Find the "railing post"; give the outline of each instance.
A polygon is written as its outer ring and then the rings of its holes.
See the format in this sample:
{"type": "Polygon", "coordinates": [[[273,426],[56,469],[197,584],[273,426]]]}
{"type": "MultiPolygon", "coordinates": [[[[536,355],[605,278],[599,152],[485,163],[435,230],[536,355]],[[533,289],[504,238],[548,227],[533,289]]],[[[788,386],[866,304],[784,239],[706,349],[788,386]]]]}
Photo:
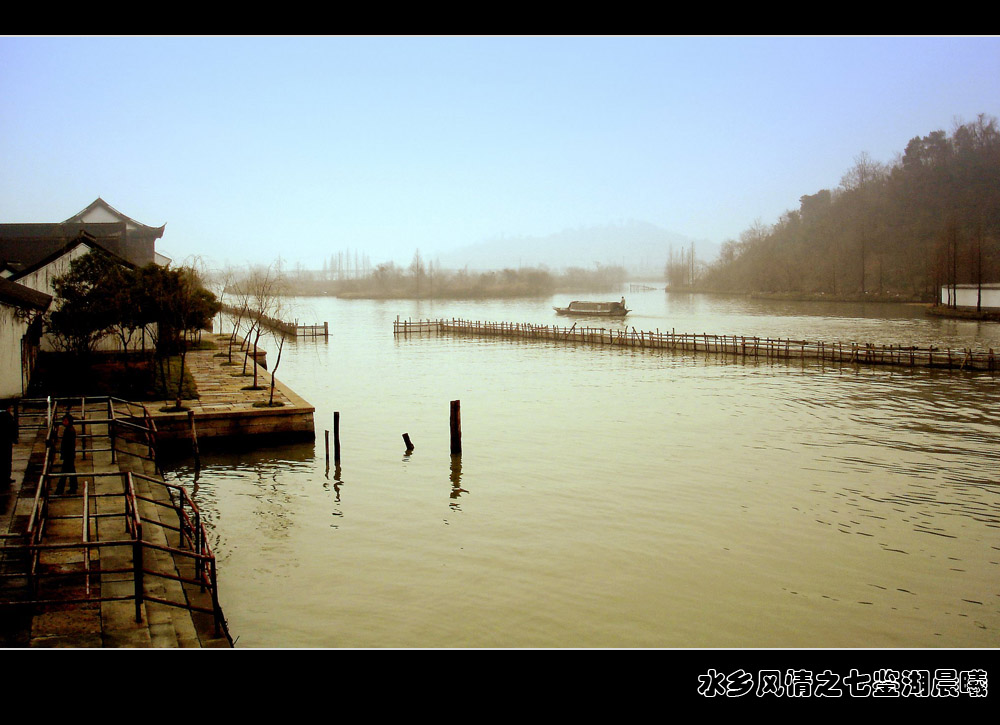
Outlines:
{"type": "Polygon", "coordinates": [[[136,623],[142,623],[142,614],[141,610],[143,599],[143,547],[141,539],[141,527],[137,533],[136,539],[133,543],[133,567],[134,587],[135,609],[135,619],[136,623]]]}
{"type": "Polygon", "coordinates": [[[194,548],[198,556],[196,559],[196,574],[201,584],[201,590],[204,591],[204,560],[201,558],[203,546],[202,531],[200,519],[200,511],[195,506],[194,510],[195,526],[195,535],[194,533],[195,544],[194,548]]]}
{"type": "Polygon", "coordinates": [[[115,417],[113,402],[112,398],[108,397],[108,420],[107,427],[109,438],[111,453],[112,464],[116,462],[116,454],[115,417]]]}
{"type": "Polygon", "coordinates": [[[221,629],[220,622],[222,615],[219,600],[218,586],[215,557],[212,557],[209,561],[210,574],[211,580],[211,591],[213,607],[213,615],[215,626],[215,632],[217,636],[221,635],[221,629]]]}

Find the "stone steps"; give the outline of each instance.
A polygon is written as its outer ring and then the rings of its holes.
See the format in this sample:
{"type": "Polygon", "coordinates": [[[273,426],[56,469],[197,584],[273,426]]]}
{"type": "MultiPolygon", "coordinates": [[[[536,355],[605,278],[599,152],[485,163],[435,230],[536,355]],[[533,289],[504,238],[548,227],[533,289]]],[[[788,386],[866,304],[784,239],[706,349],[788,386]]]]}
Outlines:
{"type": "MultiPolygon", "coordinates": [[[[83,537],[83,492],[86,479],[90,517],[87,539],[108,544],[91,550],[91,574],[87,575],[87,555],[81,546],[47,550],[40,556],[40,571],[61,576],[40,579],[38,598],[54,600],[58,603],[40,604],[15,623],[15,607],[4,608],[5,627],[1,644],[8,646],[53,647],[143,647],[175,648],[232,646],[225,635],[216,636],[211,616],[144,599],[140,607],[142,622],[135,621],[132,545],[113,546],[109,542],[130,540],[124,521],[124,484],[120,475],[89,478],[87,474],[129,471],[157,478],[154,462],[121,452],[113,463],[110,450],[96,450],[77,457],[78,495],[51,496],[45,543],[80,543],[83,537]],[[114,601],[85,602],[89,582],[91,595],[128,598],[114,601]],[[98,574],[99,569],[123,571],[98,574]]],[[[14,533],[26,531],[44,455],[44,435],[39,431],[24,469],[16,505],[8,512],[8,530],[14,533]]],[[[144,540],[160,546],[177,547],[176,514],[171,507],[140,500],[144,540]]],[[[193,601],[204,607],[210,604],[198,600],[198,587],[160,576],[143,576],[143,595],[175,602],[193,601]]],[[[143,547],[143,569],[172,576],[194,567],[166,551],[143,547]]],[[[170,504],[166,487],[138,478],[134,480],[139,496],[170,504]]],[[[3,579],[0,596],[8,602],[27,594],[27,577],[3,579]]],[[[12,555],[0,560],[4,568],[24,573],[28,562],[22,549],[17,558],[12,555]]],[[[106,437],[84,439],[88,448],[109,448],[106,437]]],[[[103,437],[107,425],[87,425],[87,433],[103,437]]],[[[133,452],[145,452],[145,446],[134,445],[133,452]]]]}

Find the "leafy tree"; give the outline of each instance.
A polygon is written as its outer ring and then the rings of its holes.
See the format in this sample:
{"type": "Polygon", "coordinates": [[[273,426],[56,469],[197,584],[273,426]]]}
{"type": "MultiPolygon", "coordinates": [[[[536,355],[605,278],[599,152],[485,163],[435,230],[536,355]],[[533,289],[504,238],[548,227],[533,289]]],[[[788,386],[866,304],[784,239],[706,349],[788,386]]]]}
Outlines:
{"type": "Polygon", "coordinates": [[[56,309],[49,315],[48,328],[55,338],[58,346],[82,359],[88,358],[100,339],[116,329],[128,329],[135,321],[130,312],[135,306],[130,302],[133,286],[131,278],[132,270],[121,261],[98,249],[72,260],[68,272],[52,279],[57,301],[56,309]]]}
{"type": "Polygon", "coordinates": [[[88,359],[100,339],[110,334],[116,334],[126,351],[136,330],[147,329],[153,338],[164,391],[168,391],[166,361],[169,356],[179,355],[181,364],[175,397],[180,408],[186,354],[192,334],[209,326],[219,307],[214,295],[204,287],[193,267],[167,268],[153,264],[137,269],[100,250],[95,250],[72,261],[67,273],[55,278],[53,282],[58,301],[56,309],[50,314],[48,328],[62,347],[82,360],[88,359]]]}
{"type": "Polygon", "coordinates": [[[167,390],[167,359],[176,354],[180,359],[180,369],[175,396],[177,409],[181,407],[183,379],[186,362],[186,355],[193,333],[209,327],[220,306],[214,294],[203,286],[196,271],[191,267],[169,268],[151,264],[140,269],[136,277],[139,288],[137,292],[139,318],[148,325],[154,336],[156,354],[164,390],[167,390]]]}

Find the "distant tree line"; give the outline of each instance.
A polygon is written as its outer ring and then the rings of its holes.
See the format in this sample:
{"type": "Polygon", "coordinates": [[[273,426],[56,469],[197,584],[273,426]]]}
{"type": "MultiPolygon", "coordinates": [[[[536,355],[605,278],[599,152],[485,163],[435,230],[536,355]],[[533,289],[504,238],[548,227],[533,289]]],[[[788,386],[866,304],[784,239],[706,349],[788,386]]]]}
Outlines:
{"type": "Polygon", "coordinates": [[[474,299],[547,296],[560,291],[617,291],[625,281],[625,269],[620,266],[595,264],[593,270],[573,267],[558,273],[535,267],[470,273],[468,268],[446,272],[432,262],[425,262],[418,249],[408,267],[401,267],[392,262],[381,263],[360,276],[345,275],[340,277],[319,273],[300,270],[288,274],[288,286],[300,295],[323,294],[360,298],[417,298],[474,299]]]}
{"type": "Polygon", "coordinates": [[[668,287],[674,288],[683,287],[690,287],[696,284],[698,267],[695,255],[693,242],[688,250],[681,249],[676,256],[672,246],[669,249],[668,260],[664,269],[664,277],[668,287]]]}
{"type": "Polygon", "coordinates": [[[707,268],[696,283],[703,289],[749,292],[821,294],[847,298],[875,296],[936,301],[940,287],[1000,281],[1000,129],[995,118],[980,114],[974,122],[957,125],[950,136],[940,130],[910,140],[903,153],[887,165],[862,152],[842,178],[838,188],[800,197],[800,209],[786,212],[773,226],[757,220],[735,240],[725,241],[719,259],[707,268]]]}
{"type": "Polygon", "coordinates": [[[372,266],[369,256],[365,253],[355,250],[347,249],[331,254],[328,260],[324,259],[322,267],[318,279],[327,280],[359,279],[370,275],[372,271],[372,266]]]}

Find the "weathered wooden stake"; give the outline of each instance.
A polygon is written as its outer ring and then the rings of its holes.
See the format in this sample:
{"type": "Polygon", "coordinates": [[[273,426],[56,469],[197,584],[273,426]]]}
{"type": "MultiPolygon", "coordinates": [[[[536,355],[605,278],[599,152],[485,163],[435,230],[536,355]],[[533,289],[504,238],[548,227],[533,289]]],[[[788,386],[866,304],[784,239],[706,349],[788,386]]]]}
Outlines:
{"type": "Polygon", "coordinates": [[[326,465],[329,469],[330,459],[330,431],[325,429],[325,455],[326,465]]]}
{"type": "Polygon", "coordinates": [[[455,400],[450,402],[450,414],[451,450],[451,455],[458,455],[462,454],[461,427],[460,400],[455,400]]]}
{"type": "Polygon", "coordinates": [[[334,416],[334,460],[335,464],[339,464],[341,460],[341,451],[339,429],[340,431],[340,413],[335,411],[334,416]]]}
{"type": "Polygon", "coordinates": [[[414,447],[409,437],[408,433],[403,433],[402,435],[406,448],[407,453],[413,450],[414,447]]]}

